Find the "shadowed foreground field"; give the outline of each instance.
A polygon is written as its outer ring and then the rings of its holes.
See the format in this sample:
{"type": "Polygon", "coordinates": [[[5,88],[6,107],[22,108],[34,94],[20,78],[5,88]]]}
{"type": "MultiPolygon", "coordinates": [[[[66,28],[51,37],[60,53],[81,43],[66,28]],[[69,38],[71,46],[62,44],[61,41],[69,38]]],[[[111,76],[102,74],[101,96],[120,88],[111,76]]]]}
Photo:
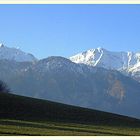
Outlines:
{"type": "Polygon", "coordinates": [[[0,135],[32,135],[32,136],[36,135],[40,136],[41,135],[47,135],[51,136],[58,135],[56,136],[73,135],[75,136],[80,135],[86,135],[84,136],[93,135],[123,135],[140,135],[140,120],[128,117],[100,111],[83,108],[52,102],[44,100],[35,99],[26,97],[19,96],[11,94],[0,93],[0,135]]]}

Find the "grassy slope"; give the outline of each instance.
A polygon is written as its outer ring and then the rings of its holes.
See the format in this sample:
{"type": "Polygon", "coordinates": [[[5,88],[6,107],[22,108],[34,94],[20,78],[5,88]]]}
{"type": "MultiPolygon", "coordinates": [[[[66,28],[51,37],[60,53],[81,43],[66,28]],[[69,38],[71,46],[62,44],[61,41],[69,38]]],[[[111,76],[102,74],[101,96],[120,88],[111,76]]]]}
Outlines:
{"type": "Polygon", "coordinates": [[[30,98],[8,94],[1,93],[0,96],[0,135],[140,135],[140,120],[135,119],[114,114],[88,109],[66,105],[48,101],[30,98]]]}

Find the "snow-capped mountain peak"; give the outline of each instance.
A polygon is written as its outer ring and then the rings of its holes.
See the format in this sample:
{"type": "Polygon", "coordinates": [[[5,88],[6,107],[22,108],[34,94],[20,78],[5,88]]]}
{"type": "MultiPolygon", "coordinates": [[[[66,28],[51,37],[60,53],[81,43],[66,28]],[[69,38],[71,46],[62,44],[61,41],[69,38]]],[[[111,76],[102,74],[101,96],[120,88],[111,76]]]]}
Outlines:
{"type": "Polygon", "coordinates": [[[140,76],[140,53],[138,52],[134,53],[134,52],[127,51],[129,52],[115,52],[109,51],[103,48],[99,47],[100,48],[92,49],[88,50],[82,53],[80,53],[71,57],[70,56],[70,60],[76,63],[83,63],[88,65],[102,67],[107,69],[111,69],[118,70],[122,72],[123,71],[124,73],[124,71],[128,74],[132,73],[130,74],[134,75],[136,74],[140,76]]]}
{"type": "Polygon", "coordinates": [[[14,48],[10,48],[4,45],[5,44],[0,44],[0,60],[6,59],[7,60],[13,60],[19,62],[29,62],[27,61],[32,62],[37,60],[32,54],[26,53],[20,50],[21,49],[14,48]]]}
{"type": "Polygon", "coordinates": [[[102,52],[101,48],[96,48],[98,49],[91,49],[84,52],[78,54],[74,56],[70,57],[70,61],[71,60],[76,63],[82,63],[91,65],[95,65],[95,61],[99,58],[96,56],[102,52]]]}
{"type": "Polygon", "coordinates": [[[102,58],[103,54],[107,52],[108,51],[103,48],[99,47],[95,49],[90,49],[82,53],[80,53],[74,56],[70,57],[70,61],[71,60],[76,63],[82,63],[94,66],[96,66],[100,60],[102,58]]]}

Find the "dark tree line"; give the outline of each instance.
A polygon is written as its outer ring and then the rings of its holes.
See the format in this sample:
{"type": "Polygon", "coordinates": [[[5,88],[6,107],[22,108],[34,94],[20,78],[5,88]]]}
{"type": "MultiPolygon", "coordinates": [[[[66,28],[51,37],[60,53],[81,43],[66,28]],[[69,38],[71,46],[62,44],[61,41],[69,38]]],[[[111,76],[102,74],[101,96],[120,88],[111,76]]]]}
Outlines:
{"type": "Polygon", "coordinates": [[[5,82],[4,82],[0,80],[0,92],[5,93],[9,93],[10,91],[10,90],[5,82]]]}

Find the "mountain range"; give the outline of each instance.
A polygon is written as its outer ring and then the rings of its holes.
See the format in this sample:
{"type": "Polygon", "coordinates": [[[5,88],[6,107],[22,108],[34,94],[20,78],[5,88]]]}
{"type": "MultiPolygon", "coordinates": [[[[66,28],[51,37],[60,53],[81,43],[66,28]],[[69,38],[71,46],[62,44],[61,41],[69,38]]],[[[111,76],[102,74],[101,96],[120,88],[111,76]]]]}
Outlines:
{"type": "Polygon", "coordinates": [[[32,54],[26,53],[20,50],[21,49],[13,48],[9,48],[4,45],[5,44],[0,44],[0,60],[6,59],[7,60],[13,60],[19,62],[23,62],[36,61],[37,60],[32,54]]]}
{"type": "Polygon", "coordinates": [[[139,109],[140,101],[140,90],[139,75],[140,71],[138,66],[140,63],[139,58],[139,53],[125,52],[110,52],[102,48],[92,49],[74,56],[70,57],[70,59],[58,56],[54,56],[39,60],[32,55],[27,53],[25,53],[18,49],[5,47],[4,45],[1,45],[0,50],[0,79],[6,82],[12,91],[10,92],[19,93],[22,95],[55,101],[67,104],[96,109],[119,114],[140,118],[140,113],[139,109]]]}
{"type": "Polygon", "coordinates": [[[124,74],[131,76],[137,80],[139,81],[140,75],[140,52],[135,52],[137,53],[131,52],[112,52],[107,50],[103,48],[97,48],[95,49],[91,49],[73,56],[69,58],[71,59],[70,60],[76,63],[82,63],[96,67],[104,67],[102,68],[117,70],[123,73],[124,74]]]}

